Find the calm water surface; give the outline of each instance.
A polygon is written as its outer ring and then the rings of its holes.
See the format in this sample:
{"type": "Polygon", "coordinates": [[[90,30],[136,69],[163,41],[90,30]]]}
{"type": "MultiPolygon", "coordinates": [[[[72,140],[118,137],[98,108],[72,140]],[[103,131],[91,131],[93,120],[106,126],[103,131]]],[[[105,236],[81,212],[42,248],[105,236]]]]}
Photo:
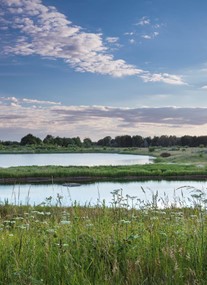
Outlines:
{"type": "Polygon", "coordinates": [[[66,166],[70,165],[77,166],[87,166],[110,165],[123,165],[142,164],[153,163],[153,157],[140,155],[117,154],[101,153],[59,153],[57,154],[0,154],[0,167],[21,166],[30,166],[35,165],[39,166],[50,165],[57,165],[66,166]]]}
{"type": "MultiPolygon", "coordinates": [[[[11,203],[18,205],[23,204],[37,205],[43,202],[47,202],[46,198],[51,197],[51,204],[55,206],[58,202],[57,196],[61,195],[61,205],[70,206],[76,202],[82,205],[97,205],[97,203],[102,203],[104,199],[107,206],[111,205],[114,190],[118,189],[126,199],[127,195],[134,196],[134,204],[138,203],[136,207],[140,207],[140,200],[142,205],[152,201],[152,194],[158,192],[159,199],[158,204],[161,207],[168,206],[177,203],[177,205],[188,205],[192,203],[193,199],[192,195],[196,193],[196,189],[200,190],[207,194],[207,182],[191,181],[186,182],[178,181],[166,181],[161,181],[131,182],[123,183],[103,182],[88,184],[83,184],[77,187],[68,187],[56,184],[52,185],[28,185],[30,184],[22,185],[0,185],[0,200],[2,204],[7,200],[11,203]]],[[[129,204],[133,202],[128,197],[129,204]]]]}

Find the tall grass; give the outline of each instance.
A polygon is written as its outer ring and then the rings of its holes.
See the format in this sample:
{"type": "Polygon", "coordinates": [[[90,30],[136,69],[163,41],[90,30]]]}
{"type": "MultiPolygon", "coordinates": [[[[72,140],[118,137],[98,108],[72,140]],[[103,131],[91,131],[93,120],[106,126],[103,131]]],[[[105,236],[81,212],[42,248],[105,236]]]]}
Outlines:
{"type": "Polygon", "coordinates": [[[93,207],[89,205],[82,207],[74,202],[73,206],[68,208],[59,207],[61,203],[61,196],[57,197],[57,207],[51,207],[49,197],[47,206],[17,206],[6,203],[0,206],[0,284],[31,285],[36,284],[67,285],[93,284],[102,285],[115,284],[135,285],[148,284],[207,284],[207,223],[206,200],[203,192],[196,190],[192,197],[192,207],[177,208],[169,205],[164,209],[158,209],[157,204],[158,198],[156,192],[152,197],[151,203],[144,204],[135,197],[123,197],[122,190],[118,189],[112,192],[112,198],[111,207],[106,207],[104,201],[98,201],[97,206],[93,207]],[[135,203],[139,203],[139,210],[136,209],[135,203]]]}
{"type": "Polygon", "coordinates": [[[51,179],[55,179],[55,181],[62,180],[69,177],[70,181],[80,180],[82,181],[95,180],[124,179],[151,178],[165,178],[180,177],[185,178],[202,177],[206,177],[207,173],[207,166],[203,167],[198,167],[195,165],[162,164],[161,164],[151,164],[147,165],[141,165],[119,166],[96,166],[92,167],[84,166],[24,166],[18,167],[0,168],[0,179],[7,181],[6,179],[17,179],[15,180],[21,179],[25,180],[29,178],[37,179],[45,178],[51,181],[51,179]]]}

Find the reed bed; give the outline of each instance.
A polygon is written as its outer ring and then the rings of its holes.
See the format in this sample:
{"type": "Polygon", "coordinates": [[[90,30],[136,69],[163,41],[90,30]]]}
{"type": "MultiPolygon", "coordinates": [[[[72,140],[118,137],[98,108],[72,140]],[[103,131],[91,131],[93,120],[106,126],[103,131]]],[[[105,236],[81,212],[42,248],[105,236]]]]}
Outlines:
{"type": "Polygon", "coordinates": [[[80,207],[75,201],[71,207],[61,207],[61,195],[57,196],[56,206],[50,206],[51,197],[46,198],[46,202],[38,206],[21,206],[11,205],[6,202],[0,206],[0,284],[31,285],[39,284],[64,285],[95,284],[99,285],[118,284],[122,285],[161,284],[207,284],[207,224],[206,197],[204,192],[196,189],[192,194],[192,202],[190,207],[186,207],[184,201],[181,208],[176,203],[169,205],[166,200],[162,202],[162,208],[158,207],[159,198],[156,193],[152,195],[152,200],[144,203],[135,197],[123,196],[121,188],[112,192],[111,207],[106,207],[104,201],[98,201],[96,206],[85,205],[80,207]]]}
{"type": "Polygon", "coordinates": [[[163,164],[148,164],[144,165],[116,166],[96,166],[92,167],[84,166],[25,166],[4,168],[0,168],[0,180],[12,179],[16,179],[17,182],[19,178],[20,179],[35,178],[38,180],[38,178],[48,178],[51,182],[53,178],[57,180],[64,178],[70,178],[72,182],[72,180],[97,180],[120,179],[128,178],[132,180],[138,178],[142,177],[151,178],[167,178],[165,177],[173,178],[182,177],[187,179],[190,178],[197,177],[201,178],[203,175],[204,179],[207,175],[207,166],[200,167],[195,165],[163,164]]]}

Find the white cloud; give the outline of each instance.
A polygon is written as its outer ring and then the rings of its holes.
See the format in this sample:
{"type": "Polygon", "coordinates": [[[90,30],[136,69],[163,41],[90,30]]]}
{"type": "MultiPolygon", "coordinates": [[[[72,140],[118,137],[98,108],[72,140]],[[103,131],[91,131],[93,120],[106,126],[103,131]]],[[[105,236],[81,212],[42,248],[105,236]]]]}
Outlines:
{"type": "Polygon", "coordinates": [[[32,99],[22,98],[24,99],[19,99],[19,102],[21,102],[29,104],[33,104],[48,105],[59,105],[62,103],[58,102],[48,101],[42,100],[32,99]]]}
{"type": "Polygon", "coordinates": [[[153,36],[148,35],[142,35],[141,37],[148,40],[153,38],[151,37],[153,36]]]}
{"type": "MultiPolygon", "coordinates": [[[[136,75],[142,72],[141,70],[121,59],[115,60],[112,54],[108,53],[108,48],[103,43],[102,35],[83,31],[81,27],[72,24],[63,14],[58,12],[54,7],[44,6],[41,1],[35,0],[34,1],[22,0],[15,1],[11,0],[3,0],[4,5],[11,17],[10,26],[12,28],[20,30],[22,35],[20,36],[9,46],[4,47],[4,52],[20,55],[28,55],[37,54],[41,56],[44,56],[63,59],[74,68],[78,71],[105,74],[116,76],[136,75]]],[[[114,37],[110,37],[106,39],[111,43],[117,43],[118,38],[114,37]]]]}
{"type": "Polygon", "coordinates": [[[134,44],[136,41],[133,39],[129,39],[129,43],[132,44],[134,44]]]}
{"type": "Polygon", "coordinates": [[[151,21],[150,20],[148,17],[144,16],[138,21],[139,22],[135,24],[138,25],[142,25],[140,26],[149,25],[151,21]]]}
{"type": "Polygon", "coordinates": [[[141,75],[142,79],[146,82],[163,82],[168,84],[177,85],[186,85],[183,80],[181,76],[168,74],[169,73],[157,73],[153,74],[147,73],[143,75],[141,75]]]}
{"type": "MultiPolygon", "coordinates": [[[[59,105],[59,103],[46,106],[44,100],[42,105],[38,104],[34,107],[31,99],[20,99],[13,97],[7,98],[5,96],[0,104],[1,111],[0,118],[0,125],[1,135],[0,140],[3,139],[2,134],[19,134],[19,138],[30,132],[43,137],[47,134],[51,134],[57,136],[66,136],[66,134],[70,134],[69,136],[91,137],[93,139],[98,139],[108,135],[115,136],[121,134],[129,134],[133,135],[138,133],[144,136],[151,136],[165,134],[171,134],[180,135],[187,134],[200,135],[207,131],[207,120],[206,116],[207,108],[186,108],[166,107],[152,108],[148,107],[138,108],[123,108],[104,106],[69,106],[59,105]],[[13,104],[6,104],[9,100],[13,104]],[[25,101],[32,103],[25,105],[25,101]],[[14,104],[18,101],[18,105],[14,104]]],[[[41,101],[33,99],[40,104],[41,101]]],[[[8,140],[8,137],[3,138],[8,140]]]]}
{"type": "Polygon", "coordinates": [[[0,97],[0,102],[5,105],[22,106],[27,105],[27,106],[35,104],[39,105],[43,107],[43,106],[54,105],[58,105],[62,104],[59,102],[47,101],[43,100],[31,99],[25,98],[7,97],[0,97]]]}
{"type": "Polygon", "coordinates": [[[159,32],[153,32],[153,33],[149,35],[147,34],[140,36],[143,38],[147,40],[149,40],[153,39],[159,35],[159,32]]]}
{"type": "Polygon", "coordinates": [[[205,85],[201,87],[201,89],[206,90],[207,90],[207,85],[205,85]]]}
{"type": "Polygon", "coordinates": [[[157,37],[159,34],[159,32],[154,32],[153,35],[155,37],[157,37]]]}
{"type": "Polygon", "coordinates": [[[125,33],[124,34],[124,35],[129,36],[131,36],[135,34],[134,32],[127,32],[125,33]]]}
{"type": "Polygon", "coordinates": [[[106,40],[110,43],[117,43],[119,39],[118,37],[107,37],[106,40]]]}
{"type": "MultiPolygon", "coordinates": [[[[45,58],[62,59],[78,72],[86,72],[97,73],[105,75],[110,75],[116,77],[131,76],[136,75],[144,78],[145,82],[152,81],[159,81],[157,75],[153,75],[148,72],[138,68],[122,59],[117,59],[110,53],[109,49],[104,43],[102,34],[85,32],[81,27],[73,24],[67,19],[65,15],[57,11],[56,7],[43,5],[41,0],[1,0],[4,11],[8,15],[5,26],[15,30],[16,38],[13,33],[10,44],[1,42],[2,49],[5,54],[13,54],[26,56],[35,54],[45,58]],[[146,72],[151,79],[146,81],[146,72]],[[19,35],[16,33],[19,29],[19,35]],[[152,79],[156,76],[156,80],[152,79]]],[[[171,84],[180,84],[181,78],[176,80],[162,80],[161,76],[160,82],[171,84]]],[[[118,37],[109,37],[106,39],[109,43],[117,44],[118,37]]],[[[140,21],[140,25],[146,25],[150,23],[149,18],[143,17],[140,21]]]]}

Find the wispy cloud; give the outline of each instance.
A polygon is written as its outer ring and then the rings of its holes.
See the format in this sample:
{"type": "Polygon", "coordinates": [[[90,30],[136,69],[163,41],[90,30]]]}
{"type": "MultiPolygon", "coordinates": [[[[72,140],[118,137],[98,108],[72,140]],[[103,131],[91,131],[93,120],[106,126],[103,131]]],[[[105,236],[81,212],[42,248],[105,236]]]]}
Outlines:
{"type": "MultiPolygon", "coordinates": [[[[44,57],[58,58],[62,59],[79,72],[90,72],[94,73],[107,74],[118,77],[129,75],[138,75],[143,71],[130,64],[127,64],[124,60],[120,59],[115,60],[112,54],[108,53],[108,48],[103,43],[102,34],[88,33],[84,31],[80,26],[73,25],[71,21],[68,20],[64,14],[58,12],[55,7],[47,6],[43,5],[41,1],[37,0],[29,1],[31,0],[2,0],[4,8],[7,11],[9,22],[8,28],[18,30],[22,33],[9,45],[4,46],[4,53],[11,53],[19,55],[30,55],[37,54],[44,57]]],[[[112,37],[107,40],[113,42],[118,39],[112,37]]]]}
{"type": "Polygon", "coordinates": [[[145,39],[151,39],[153,38],[149,35],[142,35],[141,37],[145,39]]]}
{"type": "MultiPolygon", "coordinates": [[[[163,79],[162,74],[158,77],[148,71],[138,68],[122,59],[115,59],[113,55],[110,51],[110,44],[118,44],[118,37],[109,37],[105,39],[109,46],[104,43],[103,35],[99,33],[94,33],[86,32],[82,27],[75,25],[53,6],[45,6],[41,0],[1,0],[3,9],[3,16],[1,20],[1,27],[7,27],[9,31],[5,31],[6,41],[1,40],[2,52],[5,54],[11,54],[27,56],[32,55],[38,55],[44,58],[59,59],[63,60],[78,72],[84,72],[97,73],[105,75],[110,75],[115,77],[132,76],[136,75],[144,79],[145,83],[153,80],[146,80],[147,77],[157,79],[153,82],[162,82],[170,84],[181,84],[182,78],[178,76],[179,80],[166,80],[165,75],[163,79]]],[[[143,17],[140,21],[141,26],[150,24],[149,18],[143,17]]],[[[154,33],[154,37],[158,35],[154,33]]]]}
{"type": "Polygon", "coordinates": [[[159,34],[159,32],[155,31],[154,31],[149,34],[145,34],[141,36],[143,39],[150,40],[156,38],[159,34]]]}
{"type": "Polygon", "coordinates": [[[107,37],[106,40],[110,43],[117,43],[119,39],[118,37],[107,37]]]}
{"type": "Polygon", "coordinates": [[[146,26],[144,25],[149,25],[151,22],[149,17],[145,16],[144,16],[140,19],[139,20],[135,25],[146,26]]]}
{"type": "Polygon", "coordinates": [[[146,82],[163,82],[168,84],[177,85],[183,85],[185,84],[181,76],[168,74],[169,73],[157,73],[153,74],[147,73],[143,75],[141,75],[142,79],[146,82]]]}
{"type": "Polygon", "coordinates": [[[155,38],[161,33],[158,31],[162,26],[162,24],[158,23],[153,23],[156,22],[152,20],[148,17],[144,16],[134,25],[139,26],[140,26],[142,33],[141,38],[148,40],[150,40],[155,38]]]}
{"type": "Polygon", "coordinates": [[[32,105],[34,107],[36,105],[43,106],[54,105],[58,105],[62,104],[59,102],[47,101],[43,100],[31,99],[25,98],[7,97],[0,97],[0,103],[2,103],[4,105],[13,105],[19,106],[28,105],[32,105]]]}
{"type": "Polygon", "coordinates": [[[178,135],[189,134],[200,135],[207,130],[207,120],[206,116],[207,108],[187,108],[165,107],[153,108],[149,107],[129,108],[122,108],[106,106],[72,106],[60,105],[60,103],[51,102],[47,106],[46,101],[26,99],[22,100],[14,97],[2,97],[0,101],[1,114],[0,115],[0,125],[1,135],[0,139],[3,139],[2,134],[7,133],[20,138],[27,133],[31,132],[39,136],[44,136],[49,133],[55,135],[66,136],[67,133],[71,136],[80,136],[83,138],[88,136],[94,139],[98,139],[108,135],[114,136],[122,134],[129,134],[133,135],[138,133],[144,136],[151,136],[165,134],[173,134],[178,135]],[[34,106],[34,101],[39,102],[34,106]]]}

